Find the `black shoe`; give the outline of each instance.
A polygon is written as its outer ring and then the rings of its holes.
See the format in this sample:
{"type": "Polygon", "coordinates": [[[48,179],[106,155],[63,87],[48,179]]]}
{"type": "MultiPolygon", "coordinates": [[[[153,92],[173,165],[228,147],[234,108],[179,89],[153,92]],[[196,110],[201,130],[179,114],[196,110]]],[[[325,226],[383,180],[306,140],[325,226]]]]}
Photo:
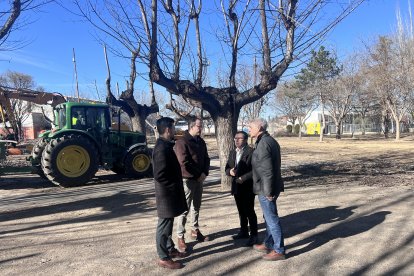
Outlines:
{"type": "Polygon", "coordinates": [[[198,230],[200,229],[195,229],[197,230],[191,230],[191,235],[192,239],[197,241],[199,242],[203,242],[211,240],[209,236],[205,236],[198,230]]]}
{"type": "Polygon", "coordinates": [[[243,232],[239,232],[238,234],[232,236],[232,237],[234,240],[243,239],[249,238],[249,237],[248,233],[243,232]]]}
{"type": "Polygon", "coordinates": [[[249,238],[249,239],[244,246],[247,247],[251,247],[256,244],[257,244],[258,240],[257,235],[251,235],[249,238]]]}

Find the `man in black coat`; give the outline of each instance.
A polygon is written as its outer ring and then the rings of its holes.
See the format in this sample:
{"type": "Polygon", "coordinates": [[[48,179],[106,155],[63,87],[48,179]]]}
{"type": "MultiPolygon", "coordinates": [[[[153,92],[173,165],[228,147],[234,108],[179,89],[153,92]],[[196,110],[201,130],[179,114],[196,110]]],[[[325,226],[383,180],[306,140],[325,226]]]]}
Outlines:
{"type": "Polygon", "coordinates": [[[240,225],[240,229],[238,234],[233,236],[233,239],[237,239],[250,238],[244,246],[252,246],[257,243],[257,232],[258,234],[257,217],[254,208],[255,195],[253,191],[252,169],[251,160],[253,152],[253,149],[247,145],[248,136],[246,132],[242,131],[238,131],[235,135],[234,142],[235,140],[235,149],[230,152],[225,169],[227,175],[232,177],[232,183],[231,192],[235,199],[239,215],[240,225]],[[250,224],[250,236],[249,238],[248,224],[250,224]]]}
{"type": "Polygon", "coordinates": [[[158,223],[156,233],[156,238],[157,252],[159,256],[158,265],[164,267],[171,269],[178,269],[183,267],[182,263],[171,260],[172,258],[179,257],[184,257],[188,254],[185,252],[180,252],[176,249],[171,237],[173,228],[174,218],[179,215],[188,210],[185,196],[180,165],[173,149],[174,145],[173,141],[175,132],[174,120],[168,117],[163,117],[157,121],[157,130],[160,136],[157,140],[153,152],[153,170],[155,186],[155,192],[158,218],[158,223]]]}

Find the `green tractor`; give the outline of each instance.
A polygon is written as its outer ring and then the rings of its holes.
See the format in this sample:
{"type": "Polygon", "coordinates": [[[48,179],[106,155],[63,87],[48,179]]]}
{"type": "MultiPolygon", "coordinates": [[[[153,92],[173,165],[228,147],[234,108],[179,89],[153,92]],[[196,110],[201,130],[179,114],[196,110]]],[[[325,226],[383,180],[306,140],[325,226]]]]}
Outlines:
{"type": "Polygon", "coordinates": [[[54,109],[55,117],[54,128],[41,134],[38,142],[33,148],[30,159],[34,168],[39,175],[48,179],[55,184],[65,187],[84,185],[94,177],[100,166],[113,171],[118,174],[123,174],[133,177],[143,177],[150,176],[152,172],[151,154],[146,142],[146,136],[141,133],[121,130],[120,115],[120,109],[116,112],[118,119],[117,127],[112,128],[112,116],[110,107],[105,104],[100,104],[65,102],[57,105],[54,109]]]}

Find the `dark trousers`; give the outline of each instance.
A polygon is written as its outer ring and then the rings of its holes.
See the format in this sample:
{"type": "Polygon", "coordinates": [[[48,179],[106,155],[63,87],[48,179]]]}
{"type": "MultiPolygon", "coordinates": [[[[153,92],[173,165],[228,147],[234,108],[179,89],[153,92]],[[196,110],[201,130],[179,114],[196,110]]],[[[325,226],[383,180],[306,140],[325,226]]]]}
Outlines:
{"type": "Polygon", "coordinates": [[[157,227],[156,232],[156,243],[157,251],[159,258],[165,260],[170,259],[169,254],[169,253],[174,247],[175,246],[173,241],[172,240],[172,232],[173,228],[174,218],[159,218],[157,227]]]}
{"type": "Polygon", "coordinates": [[[258,231],[257,221],[257,217],[254,209],[254,205],[255,195],[251,191],[247,191],[239,190],[234,196],[236,203],[239,215],[240,225],[240,231],[248,234],[248,223],[250,226],[250,235],[257,235],[258,231]]]}

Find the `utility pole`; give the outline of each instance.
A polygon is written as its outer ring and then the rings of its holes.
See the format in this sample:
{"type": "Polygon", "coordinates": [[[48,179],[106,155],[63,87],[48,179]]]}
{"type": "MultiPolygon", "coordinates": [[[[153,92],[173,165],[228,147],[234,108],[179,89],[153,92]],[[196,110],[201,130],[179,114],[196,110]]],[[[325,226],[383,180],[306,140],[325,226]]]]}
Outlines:
{"type": "Polygon", "coordinates": [[[101,101],[101,100],[98,89],[96,80],[94,80],[95,89],[98,97],[98,100],[101,101]]]}
{"type": "Polygon", "coordinates": [[[76,81],[76,96],[78,100],[78,104],[80,101],[79,95],[78,80],[77,72],[76,61],[75,54],[75,50],[73,47],[73,60],[72,60],[74,64],[75,77],[76,81]]]}

